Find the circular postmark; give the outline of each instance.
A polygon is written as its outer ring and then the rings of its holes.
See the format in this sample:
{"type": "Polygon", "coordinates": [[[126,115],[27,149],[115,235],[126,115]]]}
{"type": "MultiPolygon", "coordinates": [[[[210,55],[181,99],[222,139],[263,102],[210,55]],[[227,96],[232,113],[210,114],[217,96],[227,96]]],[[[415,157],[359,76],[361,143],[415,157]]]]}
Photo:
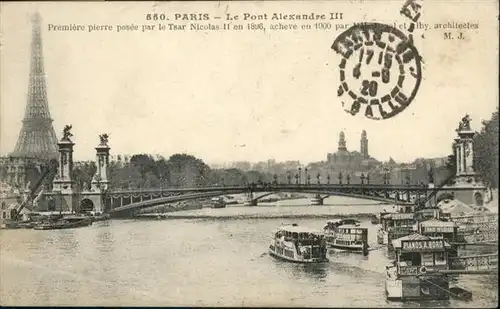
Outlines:
{"type": "Polygon", "coordinates": [[[421,78],[421,59],[419,53],[410,40],[403,32],[389,25],[377,23],[366,23],[353,26],[338,36],[331,47],[343,57],[340,63],[340,84],[338,90],[338,95],[342,100],[343,107],[350,114],[357,115],[364,106],[364,113],[367,118],[378,120],[390,118],[400,113],[411,103],[419,89],[421,78]]]}

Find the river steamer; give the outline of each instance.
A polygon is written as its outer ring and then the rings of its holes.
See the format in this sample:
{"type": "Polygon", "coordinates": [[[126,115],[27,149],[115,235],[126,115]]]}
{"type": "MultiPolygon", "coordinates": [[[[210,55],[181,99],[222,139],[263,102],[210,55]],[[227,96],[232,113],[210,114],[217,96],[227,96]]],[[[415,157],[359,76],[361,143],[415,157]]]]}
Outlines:
{"type": "Polygon", "coordinates": [[[310,205],[314,206],[323,205],[323,200],[319,194],[316,195],[312,198],[310,200],[310,205]]]}
{"type": "Polygon", "coordinates": [[[449,299],[449,281],[447,275],[443,272],[449,271],[448,254],[451,249],[450,244],[441,237],[431,237],[418,234],[413,234],[391,241],[396,253],[396,259],[391,264],[386,266],[386,279],[385,286],[386,296],[388,300],[445,300],[449,299]]]}
{"type": "Polygon", "coordinates": [[[294,224],[282,227],[276,232],[269,247],[269,254],[274,257],[286,261],[298,263],[313,263],[328,262],[326,242],[324,236],[319,231],[308,229],[294,224]]]}
{"type": "Polygon", "coordinates": [[[367,256],[369,250],[368,239],[368,229],[360,227],[360,221],[353,219],[337,219],[328,221],[324,228],[326,242],[327,246],[332,248],[337,251],[349,251],[362,253],[367,256]]]}
{"type": "Polygon", "coordinates": [[[212,208],[224,208],[226,207],[226,203],[223,197],[215,197],[211,199],[211,202],[212,208]]]}
{"type": "Polygon", "coordinates": [[[391,246],[391,242],[392,240],[412,234],[415,230],[415,226],[414,226],[416,222],[414,213],[387,213],[381,215],[381,219],[377,233],[377,240],[378,244],[388,245],[391,246]]]}
{"type": "Polygon", "coordinates": [[[432,219],[416,223],[417,228],[416,229],[419,234],[431,237],[442,237],[450,244],[454,243],[459,242],[458,233],[458,226],[455,222],[436,219],[432,219]]]}

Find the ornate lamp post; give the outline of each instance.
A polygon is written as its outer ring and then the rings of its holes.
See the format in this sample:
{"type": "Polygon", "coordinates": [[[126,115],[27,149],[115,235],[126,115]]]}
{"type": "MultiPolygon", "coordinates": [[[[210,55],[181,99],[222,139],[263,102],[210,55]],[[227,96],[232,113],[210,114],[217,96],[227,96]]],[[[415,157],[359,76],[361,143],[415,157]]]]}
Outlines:
{"type": "Polygon", "coordinates": [[[338,176],[339,184],[342,184],[342,181],[343,177],[342,172],[339,172],[338,176]]]}
{"type": "Polygon", "coordinates": [[[299,180],[297,184],[300,184],[302,181],[301,177],[302,177],[301,173],[302,169],[300,166],[298,169],[298,176],[299,180]]]}
{"type": "Polygon", "coordinates": [[[275,173],[273,176],[273,184],[276,185],[278,184],[278,177],[275,173]]]}
{"type": "Polygon", "coordinates": [[[361,183],[362,186],[364,184],[365,176],[363,172],[360,177],[361,183]]]}
{"type": "Polygon", "coordinates": [[[319,172],[318,172],[316,177],[317,179],[317,184],[320,185],[321,181],[320,183],[321,176],[319,172]]]}
{"type": "Polygon", "coordinates": [[[311,184],[310,183],[310,180],[311,176],[309,175],[307,175],[307,185],[311,184]]]}
{"type": "Polygon", "coordinates": [[[328,174],[327,177],[327,184],[330,184],[330,174],[328,174]]]}
{"type": "Polygon", "coordinates": [[[290,171],[287,171],[287,178],[288,184],[291,184],[291,179],[292,179],[290,171]]]}
{"type": "Polygon", "coordinates": [[[305,178],[306,184],[310,184],[309,183],[310,176],[308,174],[308,170],[309,169],[305,168],[305,178]]]}
{"type": "Polygon", "coordinates": [[[370,177],[368,173],[367,172],[366,179],[367,184],[370,184],[370,177]]]}
{"type": "Polygon", "coordinates": [[[295,174],[296,185],[300,184],[299,183],[299,179],[300,177],[298,173],[295,174]]]}
{"type": "Polygon", "coordinates": [[[351,175],[347,174],[346,179],[347,184],[350,184],[350,176],[351,175]]]}

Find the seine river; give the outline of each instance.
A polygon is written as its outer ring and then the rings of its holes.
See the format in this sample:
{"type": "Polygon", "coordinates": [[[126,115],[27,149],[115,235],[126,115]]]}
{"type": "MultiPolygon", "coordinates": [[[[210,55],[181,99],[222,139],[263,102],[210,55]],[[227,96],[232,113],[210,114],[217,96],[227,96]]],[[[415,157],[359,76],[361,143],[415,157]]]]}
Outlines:
{"type": "MultiPolygon", "coordinates": [[[[296,206],[265,207],[234,207],[212,210],[213,219],[125,220],[113,220],[95,223],[90,227],[67,230],[2,230],[0,236],[0,295],[1,305],[160,306],[257,306],[390,307],[495,307],[497,303],[498,276],[469,275],[458,278],[456,284],[474,292],[474,300],[470,303],[453,300],[442,302],[412,303],[386,302],[384,289],[384,266],[389,262],[386,249],[374,250],[367,256],[345,253],[330,253],[330,263],[312,266],[292,264],[275,260],[266,253],[272,234],[279,225],[292,223],[320,229],[325,223],[325,218],[303,218],[306,214],[347,212],[351,213],[376,212],[380,207],[349,199],[349,203],[362,205],[343,207],[338,205],[347,203],[347,199],[337,198],[326,199],[327,206],[307,206],[307,200],[289,202],[296,206]],[[275,218],[217,218],[217,211],[222,215],[235,210],[239,213],[262,211],[262,217],[271,211],[275,218]],[[301,214],[301,218],[275,219],[278,212],[301,214]]],[[[370,228],[369,235],[372,246],[376,246],[375,226],[365,217],[362,224],[370,228]]]]}

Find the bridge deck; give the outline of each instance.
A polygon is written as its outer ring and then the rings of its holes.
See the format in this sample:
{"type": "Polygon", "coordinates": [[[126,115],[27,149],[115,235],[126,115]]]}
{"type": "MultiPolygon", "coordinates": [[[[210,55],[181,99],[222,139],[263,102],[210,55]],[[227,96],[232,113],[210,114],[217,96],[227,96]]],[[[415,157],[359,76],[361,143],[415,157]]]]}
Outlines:
{"type": "Polygon", "coordinates": [[[484,188],[473,186],[467,187],[455,187],[449,188],[445,187],[441,188],[430,188],[426,186],[418,185],[364,184],[289,184],[276,184],[272,185],[251,185],[229,186],[198,187],[184,188],[163,188],[147,189],[125,190],[115,190],[109,191],[109,194],[141,194],[148,193],[171,192],[212,192],[210,191],[252,190],[256,192],[262,192],[266,190],[275,190],[284,191],[282,190],[300,191],[312,189],[319,190],[344,190],[355,189],[378,190],[417,191],[425,191],[429,192],[434,191],[461,191],[480,190],[484,188]]]}
{"type": "Polygon", "coordinates": [[[182,200],[212,197],[222,195],[261,192],[296,192],[318,194],[336,195],[357,198],[374,200],[380,202],[414,204],[416,198],[428,196],[428,192],[435,192],[441,190],[463,190],[480,189],[476,187],[442,188],[430,188],[424,185],[352,184],[268,184],[264,185],[251,185],[229,186],[205,187],[180,188],[158,189],[151,189],[119,191],[110,191],[106,193],[106,197],[109,202],[112,214],[122,211],[132,211],[136,209],[164,204],[182,200]]]}

